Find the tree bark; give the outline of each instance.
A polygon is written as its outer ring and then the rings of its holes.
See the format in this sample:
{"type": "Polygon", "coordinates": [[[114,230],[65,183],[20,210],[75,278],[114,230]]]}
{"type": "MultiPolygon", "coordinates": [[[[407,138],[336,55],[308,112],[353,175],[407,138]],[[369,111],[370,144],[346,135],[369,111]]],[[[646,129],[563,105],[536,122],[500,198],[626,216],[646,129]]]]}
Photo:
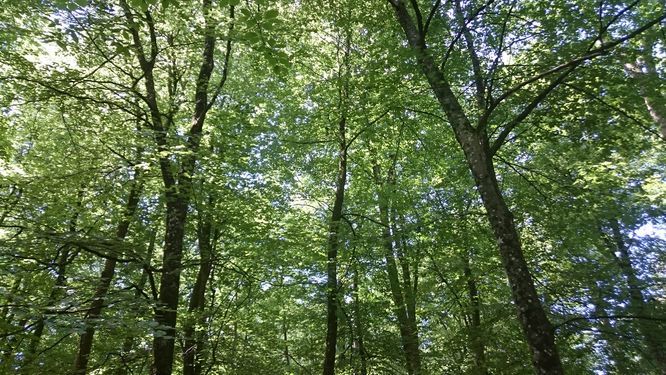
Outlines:
{"type": "MultiPolygon", "coordinates": [[[[204,125],[208,111],[218,95],[226,80],[231,49],[231,41],[227,42],[222,77],[209,103],[208,91],[211,77],[214,67],[215,46],[217,41],[216,30],[216,21],[211,18],[212,0],[204,0],[202,6],[204,25],[202,59],[195,84],[194,107],[185,147],[188,152],[181,157],[170,150],[167,137],[169,130],[169,121],[162,121],[169,118],[160,111],[153,71],[159,51],[154,21],[150,12],[146,11],[142,16],[149,34],[149,47],[145,49],[134,14],[125,0],[120,0],[133,42],[133,47],[143,74],[143,79],[146,93],[143,99],[148,107],[153,133],[160,156],[159,161],[166,203],[166,229],[159,297],[155,315],[159,334],[154,335],[153,346],[154,359],[153,366],[153,375],[171,375],[173,366],[177,317],[183,244],[187,214],[193,187],[192,180],[195,168],[204,125]],[[172,158],[180,159],[180,164],[173,162],[172,158]]],[[[231,5],[229,14],[233,19],[234,9],[231,5]]]]}
{"type": "Polygon", "coordinates": [[[340,245],[340,241],[339,237],[347,174],[347,152],[346,129],[346,117],[343,113],[338,124],[337,134],[338,140],[338,162],[335,198],[329,228],[327,260],[327,326],[325,356],[323,371],[323,375],[333,375],[335,372],[335,363],[336,355],[338,319],[337,320],[338,300],[337,263],[337,256],[340,245]]]}
{"type": "Polygon", "coordinates": [[[481,375],[487,375],[488,373],[485,355],[485,348],[481,326],[481,322],[480,299],[475,277],[472,272],[469,254],[465,254],[463,258],[463,269],[467,284],[467,289],[469,301],[469,313],[470,318],[469,337],[469,347],[474,355],[474,361],[475,367],[474,374],[481,375]]]}
{"type": "MultiPolygon", "coordinates": [[[[184,324],[183,330],[184,334],[183,359],[183,375],[197,375],[201,374],[202,349],[204,344],[203,339],[197,335],[196,331],[197,325],[202,319],[200,316],[205,305],[205,291],[211,274],[213,263],[213,250],[215,238],[211,216],[203,211],[201,207],[199,214],[198,231],[197,229],[200,258],[200,264],[195,284],[190,299],[188,311],[192,317],[184,324]]],[[[207,206],[212,208],[214,203],[213,199],[209,198],[207,206]]]]}
{"type": "Polygon", "coordinates": [[[367,367],[367,354],[364,342],[364,331],[363,320],[361,315],[359,295],[359,285],[358,262],[355,260],[353,280],[353,304],[354,326],[354,330],[356,331],[355,338],[356,342],[355,345],[360,361],[360,375],[367,375],[368,372],[367,367]]]}
{"type": "MultiPolygon", "coordinates": [[[[150,238],[149,245],[145,257],[145,263],[139,279],[136,284],[136,288],[134,296],[137,299],[142,298],[144,294],[143,290],[150,276],[151,260],[155,249],[158,228],[153,228],[150,238]]],[[[124,366],[125,364],[127,355],[131,352],[134,346],[134,336],[126,336],[122,347],[120,356],[124,366]]],[[[120,375],[128,373],[125,371],[120,371],[116,374],[120,375]]]]}
{"type": "MultiPolygon", "coordinates": [[[[14,319],[14,315],[11,311],[10,308],[19,292],[20,292],[23,279],[19,274],[14,280],[9,294],[6,298],[6,304],[2,309],[2,313],[0,313],[1,318],[9,332],[15,326],[11,323],[14,319]]],[[[14,347],[16,340],[16,335],[9,335],[5,337],[5,346],[2,350],[2,366],[0,366],[0,370],[6,370],[8,373],[13,362],[14,352],[14,347]]],[[[23,327],[24,323],[18,326],[23,327]]]]}
{"type": "Polygon", "coordinates": [[[520,324],[532,355],[532,363],[537,373],[558,375],[564,373],[555,342],[554,330],[540,302],[528,267],[523,255],[521,242],[511,212],[505,202],[497,181],[485,127],[474,128],[457,99],[443,73],[436,65],[425,44],[425,35],[421,35],[417,29],[411,16],[402,0],[390,1],[394,8],[396,17],[406,35],[410,47],[416,53],[418,64],[429,83],[434,94],[447,118],[462,149],[487,213],[488,219],[499,247],[500,256],[508,278],[520,324]]]}
{"type": "MultiPolygon", "coordinates": [[[[392,228],[390,218],[390,203],[385,193],[380,191],[378,208],[382,227],[382,235],[386,267],[394,309],[397,319],[407,366],[408,374],[413,375],[419,375],[421,371],[421,365],[418,333],[415,315],[415,307],[411,305],[415,300],[411,292],[411,282],[409,278],[409,273],[402,275],[403,282],[401,283],[397,265],[394,244],[394,234],[395,228],[392,228]]],[[[382,183],[381,173],[379,165],[375,163],[373,172],[377,185],[380,189],[384,187],[392,190],[394,182],[393,169],[389,170],[386,184],[382,183]]]]}
{"type": "MultiPolygon", "coordinates": [[[[86,318],[86,330],[80,337],[79,347],[74,366],[73,374],[86,374],[88,362],[92,347],[95,330],[94,325],[101,315],[105,299],[115,272],[116,264],[116,259],[109,258],[105,260],[104,267],[101,273],[98,285],[86,318]]],[[[139,200],[141,184],[137,179],[139,178],[139,170],[135,169],[135,175],[121,221],[116,230],[116,238],[121,241],[124,240],[128,232],[131,221],[135,213],[139,200]]]]}

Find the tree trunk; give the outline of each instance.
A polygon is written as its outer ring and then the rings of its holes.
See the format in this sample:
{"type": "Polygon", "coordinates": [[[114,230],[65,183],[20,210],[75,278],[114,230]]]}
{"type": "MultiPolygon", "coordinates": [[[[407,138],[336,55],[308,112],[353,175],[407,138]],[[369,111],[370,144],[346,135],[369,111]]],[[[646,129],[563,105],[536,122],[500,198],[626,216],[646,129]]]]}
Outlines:
{"type": "Polygon", "coordinates": [[[355,345],[360,361],[360,375],[367,375],[367,354],[364,342],[364,331],[363,322],[360,309],[359,288],[358,261],[355,260],[353,280],[353,305],[354,325],[354,329],[356,332],[355,337],[356,341],[355,345]]]}
{"type": "Polygon", "coordinates": [[[649,319],[652,312],[650,306],[645,302],[644,295],[640,281],[637,276],[630,259],[629,250],[617,221],[612,221],[610,225],[615,246],[618,255],[613,254],[622,273],[626,280],[629,292],[629,310],[633,315],[637,317],[638,328],[644,339],[645,344],[652,359],[661,374],[666,375],[666,340],[663,335],[663,328],[649,319]]]}
{"type": "Polygon", "coordinates": [[[501,259],[506,272],[521,326],[532,355],[532,362],[537,373],[558,375],[564,373],[555,342],[554,330],[540,302],[528,267],[523,255],[522,248],[512,214],[505,202],[497,181],[487,136],[484,128],[477,129],[472,126],[441,70],[437,67],[425,44],[424,37],[420,35],[403,1],[397,0],[393,4],[396,16],[407,37],[411,49],[416,53],[418,64],[429,83],[434,94],[446,116],[462,149],[487,213],[488,219],[499,247],[501,259]]]}
{"type": "Polygon", "coordinates": [[[283,341],[284,347],[283,352],[287,368],[289,368],[291,363],[290,358],[289,348],[288,335],[288,324],[286,315],[283,315],[282,324],[283,337],[283,341]]]}
{"type": "MultiPolygon", "coordinates": [[[[11,312],[10,307],[14,302],[14,300],[20,291],[23,278],[19,275],[14,280],[9,294],[6,299],[6,305],[2,308],[1,318],[8,330],[13,330],[14,325],[11,323],[14,319],[14,314],[11,312]]],[[[16,341],[16,335],[9,335],[5,337],[5,346],[2,350],[2,366],[0,366],[0,370],[4,370],[8,372],[11,367],[15,353],[14,348],[16,341]]],[[[25,324],[22,324],[17,327],[21,327],[25,324]]]]}
{"type": "Polygon", "coordinates": [[[166,204],[167,211],[165,244],[163,258],[163,269],[160,283],[159,298],[155,319],[158,324],[156,328],[159,333],[155,335],[153,342],[154,362],[154,374],[159,375],[170,375],[172,371],[175,343],[177,312],[179,297],[181,264],[184,234],[187,214],[187,199],[178,194],[167,193],[166,204]]]}
{"type": "MultiPolygon", "coordinates": [[[[115,272],[116,263],[116,259],[107,258],[100,276],[99,283],[93,297],[93,301],[86,317],[86,330],[80,337],[80,341],[77,355],[75,359],[74,370],[74,374],[86,374],[87,370],[87,366],[93,343],[95,329],[94,325],[101,315],[105,299],[115,272]]],[[[137,208],[141,188],[141,184],[137,179],[139,175],[138,168],[135,172],[135,177],[132,183],[122,220],[119,224],[116,230],[116,238],[121,241],[125,239],[132,219],[137,208]]]]}
{"type": "MultiPolygon", "coordinates": [[[[204,344],[203,340],[196,334],[197,323],[203,319],[200,316],[205,305],[205,291],[211,274],[213,263],[213,243],[215,239],[212,222],[209,214],[205,213],[200,208],[198,227],[198,241],[200,257],[200,265],[195,283],[190,300],[188,311],[191,315],[189,320],[184,325],[183,330],[184,334],[183,359],[183,375],[197,375],[201,373],[202,368],[201,364],[202,348],[204,344]]],[[[212,208],[214,204],[213,199],[209,198],[207,206],[212,208]]]]}
{"type": "Polygon", "coordinates": [[[469,313],[470,318],[469,337],[469,342],[468,346],[474,355],[474,359],[475,369],[474,374],[481,375],[486,375],[488,374],[485,356],[485,348],[481,326],[480,300],[476,280],[472,272],[470,262],[470,258],[469,254],[465,254],[463,258],[463,269],[467,284],[467,289],[469,301],[469,313]]]}
{"type": "MultiPolygon", "coordinates": [[[[605,341],[604,348],[604,352],[610,361],[604,366],[608,373],[615,374],[620,374],[631,373],[626,365],[632,363],[626,352],[619,343],[621,339],[616,333],[616,327],[613,327],[609,319],[598,319],[596,323],[600,338],[605,341]]],[[[612,310],[605,298],[609,297],[609,291],[601,287],[596,287],[591,297],[594,305],[594,314],[598,316],[604,316],[613,315],[612,310]]]]}
{"type": "Polygon", "coordinates": [[[338,321],[337,317],[338,303],[337,260],[337,256],[340,245],[340,222],[342,218],[342,213],[347,173],[346,118],[343,114],[338,124],[338,163],[335,198],[329,228],[327,260],[327,327],[325,356],[323,372],[324,375],[333,375],[335,372],[335,366],[337,339],[337,333],[338,321]]]}
{"type": "MultiPolygon", "coordinates": [[[[407,278],[408,275],[403,274],[403,283],[401,283],[397,265],[394,244],[394,238],[390,221],[389,206],[390,204],[385,194],[380,191],[379,198],[379,208],[380,222],[382,226],[382,233],[384,252],[389,283],[394,309],[397,319],[407,366],[408,374],[413,375],[419,375],[421,370],[419,343],[418,333],[414,314],[415,308],[410,307],[410,297],[411,283],[407,278]]],[[[381,188],[383,184],[379,165],[375,163],[373,171],[377,186],[381,188]]],[[[386,186],[393,189],[393,171],[389,170],[386,186]]]]}
{"type": "MultiPolygon", "coordinates": [[[[202,59],[195,84],[194,107],[185,146],[187,153],[181,156],[174,154],[169,145],[168,137],[170,124],[166,115],[159,110],[158,93],[153,72],[159,51],[158,41],[153,17],[148,10],[139,18],[144,22],[149,34],[149,42],[145,48],[139,25],[134,14],[126,0],[122,0],[121,4],[133,42],[133,47],[141,69],[146,93],[143,98],[148,107],[153,133],[157,146],[166,202],[166,228],[161,280],[158,304],[156,308],[155,319],[158,325],[153,342],[154,361],[153,370],[154,375],[171,375],[173,366],[183,244],[188,208],[193,187],[192,180],[194,173],[205,120],[209,110],[226,81],[228,65],[231,49],[231,40],[227,41],[222,77],[210,101],[208,95],[209,84],[214,67],[215,48],[217,39],[216,30],[216,21],[211,18],[212,0],[203,0],[202,9],[204,23],[202,59]],[[173,159],[180,160],[176,164],[173,159]]],[[[230,18],[234,17],[234,7],[230,6],[230,18]]]]}

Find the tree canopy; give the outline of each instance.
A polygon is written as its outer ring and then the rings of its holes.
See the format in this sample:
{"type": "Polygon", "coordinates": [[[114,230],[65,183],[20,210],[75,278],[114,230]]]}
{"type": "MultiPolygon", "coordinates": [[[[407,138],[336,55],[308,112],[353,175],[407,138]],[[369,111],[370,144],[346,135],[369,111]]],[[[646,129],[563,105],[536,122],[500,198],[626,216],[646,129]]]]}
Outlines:
{"type": "Polygon", "coordinates": [[[137,374],[545,374],[666,374],[666,6],[658,0],[377,0],[373,1],[163,0],[0,0],[0,373],[137,374]]]}

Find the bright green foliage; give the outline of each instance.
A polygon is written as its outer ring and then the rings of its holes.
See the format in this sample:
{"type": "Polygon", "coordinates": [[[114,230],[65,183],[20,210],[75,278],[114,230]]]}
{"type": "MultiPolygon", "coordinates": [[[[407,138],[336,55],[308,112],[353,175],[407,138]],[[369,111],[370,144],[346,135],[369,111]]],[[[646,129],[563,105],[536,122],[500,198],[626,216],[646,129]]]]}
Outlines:
{"type": "MultiPolygon", "coordinates": [[[[407,374],[405,359],[387,275],[379,206],[390,206],[395,258],[412,273],[423,374],[531,374],[533,370],[486,214],[456,140],[406,44],[389,2],[215,0],[207,17],[215,23],[217,41],[209,100],[223,82],[207,116],[192,178],[180,282],[175,373],[182,368],[183,327],[193,320],[203,345],[198,358],[205,374],[312,374],[322,372],[326,323],[326,247],[337,172],[337,124],[343,112],[347,120],[348,174],[338,259],[339,321],[337,373],[407,374]],[[204,218],[213,225],[212,266],[202,310],[187,310],[202,259],[198,239],[204,218]],[[486,373],[475,360],[474,342],[482,343],[486,373]],[[378,183],[374,169],[381,170],[384,183],[378,183]],[[470,297],[472,283],[479,298],[470,297]]],[[[165,240],[165,196],[162,162],[176,174],[193,153],[187,144],[205,29],[201,3],[181,0],[73,1],[4,1],[0,5],[0,373],[70,373],[86,323],[97,329],[88,367],[89,374],[150,373],[153,338],[166,332],[154,321],[165,240]],[[154,73],[158,107],[168,127],[165,147],[157,144],[136,47],[122,3],[138,18],[142,46],[157,43],[154,73]],[[100,318],[93,322],[86,319],[106,258],[118,261],[100,318]],[[126,238],[116,238],[134,180],[141,184],[140,199],[126,238]],[[149,38],[148,22],[155,22],[155,41],[149,38]]],[[[478,119],[484,112],[474,94],[474,65],[454,7],[460,4],[486,76],[486,106],[497,105],[486,120],[491,141],[500,139],[494,160],[500,186],[513,213],[541,301],[554,327],[566,373],[659,374],[662,370],[650,348],[649,331],[666,347],[665,241],[666,157],[657,114],[665,113],[664,6],[660,1],[464,1],[416,1],[429,20],[428,47],[466,109],[478,119]],[[563,70],[532,80],[535,75],[585,57],[517,126],[502,132],[563,70]],[[631,36],[591,57],[586,55],[627,36],[631,36]],[[629,258],[622,258],[620,239],[627,246],[629,258]],[[653,21],[654,25],[633,36],[632,32],[653,21]],[[629,69],[650,61],[639,74],[629,69]]]]}

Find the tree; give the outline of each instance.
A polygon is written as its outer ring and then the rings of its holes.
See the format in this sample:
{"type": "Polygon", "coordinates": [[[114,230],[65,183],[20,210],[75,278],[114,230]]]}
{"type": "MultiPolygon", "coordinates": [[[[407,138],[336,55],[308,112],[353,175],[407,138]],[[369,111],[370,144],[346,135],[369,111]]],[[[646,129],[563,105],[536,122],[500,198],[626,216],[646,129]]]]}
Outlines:
{"type": "Polygon", "coordinates": [[[124,0],[3,2],[0,12],[0,371],[10,373],[59,373],[66,367],[75,373],[404,374],[574,373],[605,372],[657,374],[663,372],[664,270],[664,145],[658,130],[662,65],[664,7],[654,0],[629,1],[392,1],[370,5],[352,1],[321,2],[124,0]]]}

